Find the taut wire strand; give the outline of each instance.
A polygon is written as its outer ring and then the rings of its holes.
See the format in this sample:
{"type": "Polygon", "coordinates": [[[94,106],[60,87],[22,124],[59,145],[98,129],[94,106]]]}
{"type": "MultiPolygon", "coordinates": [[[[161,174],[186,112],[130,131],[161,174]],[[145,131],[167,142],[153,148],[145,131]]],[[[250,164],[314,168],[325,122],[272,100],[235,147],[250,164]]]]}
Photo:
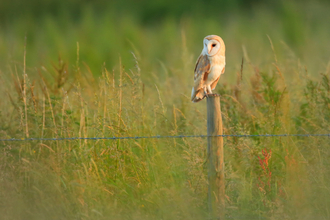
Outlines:
{"type": "Polygon", "coordinates": [[[82,137],[60,138],[20,138],[0,139],[0,141],[6,142],[9,141],[51,141],[72,140],[108,140],[129,139],[151,139],[172,138],[195,138],[216,137],[221,137],[221,136],[225,138],[232,137],[244,138],[257,137],[324,137],[326,136],[330,138],[330,133],[328,134],[235,134],[211,135],[186,135],[166,136],[162,136],[158,135],[154,136],[138,136],[116,137],[82,137]]]}

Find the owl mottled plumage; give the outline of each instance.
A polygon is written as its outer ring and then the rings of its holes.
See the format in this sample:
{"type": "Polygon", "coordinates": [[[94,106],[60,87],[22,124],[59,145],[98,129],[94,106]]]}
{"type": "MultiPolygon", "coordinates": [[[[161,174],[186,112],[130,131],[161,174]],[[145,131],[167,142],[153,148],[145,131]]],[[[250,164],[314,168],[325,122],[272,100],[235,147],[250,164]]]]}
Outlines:
{"type": "Polygon", "coordinates": [[[203,50],[201,54],[197,60],[194,73],[194,87],[192,88],[191,101],[194,102],[198,102],[202,100],[206,95],[211,94],[215,87],[220,77],[220,75],[224,73],[225,69],[225,46],[223,40],[219,36],[215,35],[210,35],[205,37],[203,42],[204,46],[203,50]]]}

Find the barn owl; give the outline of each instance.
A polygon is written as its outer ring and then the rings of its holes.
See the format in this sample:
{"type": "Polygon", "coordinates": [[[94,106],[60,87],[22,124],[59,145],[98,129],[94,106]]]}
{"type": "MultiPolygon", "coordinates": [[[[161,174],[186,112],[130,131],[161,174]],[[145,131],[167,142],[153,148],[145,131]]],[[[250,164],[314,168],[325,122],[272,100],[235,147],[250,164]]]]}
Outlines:
{"type": "Polygon", "coordinates": [[[192,88],[191,101],[195,103],[200,101],[206,96],[212,94],[212,90],[214,90],[219,79],[221,74],[223,74],[225,70],[225,45],[221,37],[214,35],[209,35],[204,38],[203,43],[203,49],[201,54],[197,60],[194,72],[194,87],[192,88]]]}

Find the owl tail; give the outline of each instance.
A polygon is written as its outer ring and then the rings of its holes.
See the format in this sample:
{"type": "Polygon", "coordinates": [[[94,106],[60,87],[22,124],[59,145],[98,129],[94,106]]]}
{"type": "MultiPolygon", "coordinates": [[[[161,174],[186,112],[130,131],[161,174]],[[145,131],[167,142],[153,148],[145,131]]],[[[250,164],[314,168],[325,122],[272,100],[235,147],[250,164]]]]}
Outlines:
{"type": "Polygon", "coordinates": [[[195,103],[201,101],[205,97],[203,89],[199,89],[198,91],[195,91],[194,87],[192,88],[191,101],[195,103]]]}

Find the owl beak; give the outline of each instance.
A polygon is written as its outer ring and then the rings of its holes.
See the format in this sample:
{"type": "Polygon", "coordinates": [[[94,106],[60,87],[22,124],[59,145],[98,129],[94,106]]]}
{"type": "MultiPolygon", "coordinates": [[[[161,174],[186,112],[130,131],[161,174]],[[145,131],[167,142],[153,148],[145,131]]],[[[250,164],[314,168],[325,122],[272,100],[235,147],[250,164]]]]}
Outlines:
{"type": "Polygon", "coordinates": [[[208,54],[210,54],[213,48],[211,47],[210,49],[208,46],[207,50],[208,48],[208,54]]]}

